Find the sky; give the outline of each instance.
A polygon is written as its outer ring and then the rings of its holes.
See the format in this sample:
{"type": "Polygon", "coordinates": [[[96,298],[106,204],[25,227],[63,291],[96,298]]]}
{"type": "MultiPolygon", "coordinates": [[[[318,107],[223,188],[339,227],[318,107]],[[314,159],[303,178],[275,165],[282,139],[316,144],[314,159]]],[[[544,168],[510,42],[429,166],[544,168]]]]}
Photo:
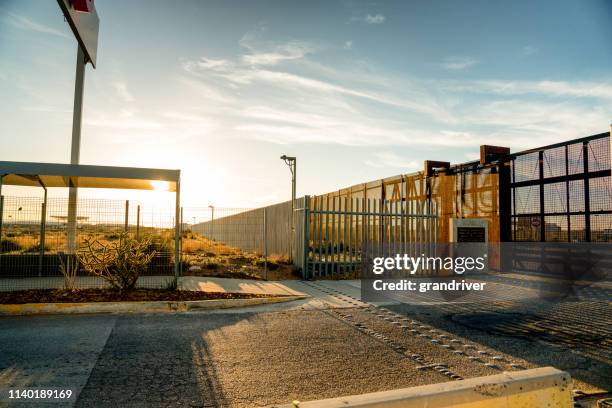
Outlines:
{"type": "MultiPolygon", "coordinates": [[[[297,195],[325,193],[355,184],[422,169],[424,159],[461,163],[478,157],[479,144],[509,146],[514,151],[608,131],[612,118],[612,2],[606,0],[472,1],[294,1],[96,0],[100,21],[97,69],[86,68],[81,153],[81,164],[182,169],[182,199],[184,206],[257,207],[290,199],[290,169],[278,158],[284,154],[297,157],[297,195]]],[[[76,51],[75,40],[55,1],[1,0],[0,13],[0,161],[69,162],[76,51]]],[[[81,196],[120,198],[126,194],[90,190],[81,196]]],[[[30,194],[19,188],[5,188],[6,194],[30,194]]]]}

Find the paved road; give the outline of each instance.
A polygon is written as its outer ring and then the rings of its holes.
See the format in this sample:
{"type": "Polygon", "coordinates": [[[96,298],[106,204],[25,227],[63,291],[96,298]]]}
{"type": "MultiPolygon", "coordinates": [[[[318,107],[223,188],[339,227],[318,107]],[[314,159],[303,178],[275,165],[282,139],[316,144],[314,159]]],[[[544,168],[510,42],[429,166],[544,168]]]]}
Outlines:
{"type": "MultiPolygon", "coordinates": [[[[449,309],[426,302],[422,305],[393,304],[375,307],[359,301],[359,282],[320,282],[313,283],[293,282],[293,289],[313,295],[309,300],[251,308],[176,314],[24,317],[0,319],[0,383],[12,387],[69,387],[78,395],[68,405],[80,407],[101,406],[141,406],[248,407],[353,394],[447,381],[551,364],[569,370],[578,379],[576,389],[610,388],[609,363],[601,354],[589,355],[574,342],[574,349],[553,337],[547,339],[518,337],[497,327],[482,326],[483,319],[470,320],[470,316],[486,310],[496,312],[492,304],[449,309]]],[[[547,316],[549,320],[571,309],[557,305],[557,312],[547,316]]]]}

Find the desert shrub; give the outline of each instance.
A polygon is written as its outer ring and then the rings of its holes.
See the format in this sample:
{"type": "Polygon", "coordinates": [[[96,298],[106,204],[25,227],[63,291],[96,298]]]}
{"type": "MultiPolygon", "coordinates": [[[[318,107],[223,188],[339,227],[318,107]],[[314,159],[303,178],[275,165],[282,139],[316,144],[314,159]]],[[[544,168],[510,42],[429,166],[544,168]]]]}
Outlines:
{"type": "Polygon", "coordinates": [[[18,243],[13,240],[7,239],[2,239],[0,242],[0,248],[2,252],[9,252],[18,251],[22,250],[22,246],[18,243]]]}
{"type": "Polygon", "coordinates": [[[79,263],[76,257],[71,255],[65,255],[60,253],[60,264],[59,268],[64,278],[64,288],[68,290],[72,290],[76,289],[76,276],[78,271],[78,267],[79,263]]]}
{"type": "Polygon", "coordinates": [[[86,271],[91,274],[102,278],[114,288],[122,290],[130,290],[134,288],[139,276],[146,271],[156,252],[150,249],[151,242],[147,238],[139,239],[130,238],[127,233],[122,233],[118,241],[105,243],[89,238],[85,239],[83,245],[77,253],[78,260],[86,271]]]}
{"type": "Polygon", "coordinates": [[[143,245],[142,251],[146,253],[150,253],[165,254],[172,253],[171,241],[158,235],[146,235],[141,238],[138,238],[137,241],[141,242],[143,245]]]}

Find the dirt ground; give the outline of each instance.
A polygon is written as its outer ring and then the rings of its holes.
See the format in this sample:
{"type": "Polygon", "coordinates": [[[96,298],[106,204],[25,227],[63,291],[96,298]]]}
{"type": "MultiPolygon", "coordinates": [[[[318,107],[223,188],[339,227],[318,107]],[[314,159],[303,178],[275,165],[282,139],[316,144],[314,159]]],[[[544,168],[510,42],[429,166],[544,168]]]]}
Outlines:
{"type": "Polygon", "coordinates": [[[265,297],[271,296],[265,295],[234,293],[198,292],[193,291],[150,289],[137,289],[129,291],[123,291],[108,289],[79,289],[75,290],[53,289],[43,289],[41,290],[28,290],[8,292],[0,292],[0,304],[48,303],[74,303],[97,302],[134,301],[186,301],[201,300],[224,299],[235,299],[265,297]]]}
{"type": "Polygon", "coordinates": [[[220,242],[209,239],[195,233],[185,232],[183,236],[182,250],[183,254],[183,276],[190,276],[215,277],[229,278],[270,280],[300,279],[299,273],[285,257],[271,256],[266,259],[260,254],[243,251],[220,242]]]}

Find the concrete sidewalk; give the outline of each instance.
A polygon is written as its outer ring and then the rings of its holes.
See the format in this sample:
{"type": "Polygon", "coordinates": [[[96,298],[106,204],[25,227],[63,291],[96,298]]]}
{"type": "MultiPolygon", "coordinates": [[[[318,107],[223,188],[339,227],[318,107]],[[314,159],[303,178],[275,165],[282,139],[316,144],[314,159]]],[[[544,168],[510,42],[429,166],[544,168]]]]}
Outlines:
{"type": "Polygon", "coordinates": [[[181,290],[229,293],[239,293],[265,295],[279,295],[306,296],[307,294],[288,286],[290,281],[264,281],[244,279],[219,278],[209,277],[199,277],[187,276],[185,277],[180,277],[178,283],[178,288],[181,290]]]}

